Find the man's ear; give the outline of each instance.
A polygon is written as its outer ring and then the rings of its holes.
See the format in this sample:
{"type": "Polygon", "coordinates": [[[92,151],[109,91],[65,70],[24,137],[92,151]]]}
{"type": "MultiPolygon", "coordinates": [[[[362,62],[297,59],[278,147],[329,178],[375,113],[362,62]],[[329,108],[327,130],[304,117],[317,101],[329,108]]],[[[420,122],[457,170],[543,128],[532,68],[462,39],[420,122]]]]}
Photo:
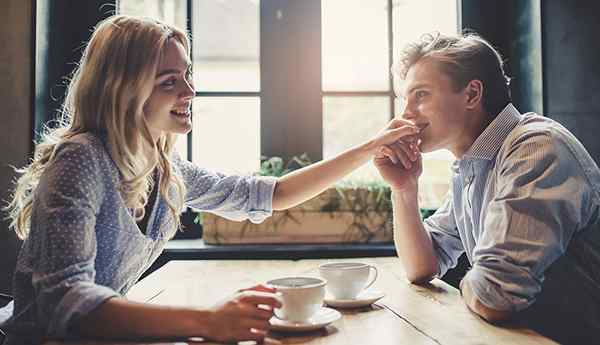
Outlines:
{"type": "Polygon", "coordinates": [[[467,109],[472,110],[476,108],[476,107],[482,103],[482,100],[484,89],[483,83],[479,80],[475,80],[470,81],[465,88],[465,92],[467,97],[467,109]]]}

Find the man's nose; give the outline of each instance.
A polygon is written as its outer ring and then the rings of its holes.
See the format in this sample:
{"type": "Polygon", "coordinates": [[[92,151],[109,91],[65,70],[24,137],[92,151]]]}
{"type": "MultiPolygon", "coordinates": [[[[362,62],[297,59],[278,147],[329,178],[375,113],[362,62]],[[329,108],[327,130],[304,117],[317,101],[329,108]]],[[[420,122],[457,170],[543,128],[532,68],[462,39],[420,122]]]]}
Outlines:
{"type": "Polygon", "coordinates": [[[414,112],[412,112],[408,106],[405,106],[401,113],[401,117],[406,120],[411,120],[415,118],[416,116],[414,112]]]}

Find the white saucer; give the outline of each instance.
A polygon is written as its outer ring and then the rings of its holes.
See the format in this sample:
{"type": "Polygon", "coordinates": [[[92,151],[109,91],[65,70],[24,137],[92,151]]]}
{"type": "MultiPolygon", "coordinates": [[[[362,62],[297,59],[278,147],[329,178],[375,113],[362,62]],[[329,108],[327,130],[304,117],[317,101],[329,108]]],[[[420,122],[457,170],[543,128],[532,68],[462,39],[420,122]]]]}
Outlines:
{"type": "Polygon", "coordinates": [[[385,296],[384,292],[373,290],[367,290],[360,293],[356,298],[352,299],[336,299],[331,296],[326,295],[324,301],[328,306],[340,308],[355,308],[368,306],[385,296]]]}
{"type": "Polygon", "coordinates": [[[339,311],[326,307],[322,307],[315,315],[305,322],[293,322],[279,319],[274,315],[270,320],[271,330],[276,331],[303,332],[315,330],[324,327],[333,322],[341,318],[341,314],[339,311]]]}

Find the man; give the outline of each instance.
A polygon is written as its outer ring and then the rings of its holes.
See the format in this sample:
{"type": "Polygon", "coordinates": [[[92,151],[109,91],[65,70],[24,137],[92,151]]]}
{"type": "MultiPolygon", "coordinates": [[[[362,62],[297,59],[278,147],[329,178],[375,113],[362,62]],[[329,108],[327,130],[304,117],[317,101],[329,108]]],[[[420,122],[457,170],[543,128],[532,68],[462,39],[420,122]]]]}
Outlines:
{"type": "Polygon", "coordinates": [[[562,342],[579,342],[600,329],[600,228],[600,170],[579,141],[567,130],[555,121],[532,113],[521,115],[511,103],[508,82],[499,53],[484,39],[474,34],[457,36],[428,35],[403,50],[399,64],[392,69],[402,84],[401,96],[405,101],[405,108],[397,125],[409,122],[420,127],[418,147],[415,143],[395,144],[403,147],[404,153],[393,157],[398,147],[384,149],[375,159],[376,166],[393,191],[395,244],[409,280],[414,283],[425,282],[444,275],[448,269],[455,266],[460,255],[465,252],[472,266],[460,283],[460,290],[469,309],[489,322],[517,319],[562,342]],[[445,203],[434,215],[424,221],[420,219],[418,200],[418,179],[422,169],[420,153],[448,148],[458,159],[453,165],[452,187],[445,203]]]}

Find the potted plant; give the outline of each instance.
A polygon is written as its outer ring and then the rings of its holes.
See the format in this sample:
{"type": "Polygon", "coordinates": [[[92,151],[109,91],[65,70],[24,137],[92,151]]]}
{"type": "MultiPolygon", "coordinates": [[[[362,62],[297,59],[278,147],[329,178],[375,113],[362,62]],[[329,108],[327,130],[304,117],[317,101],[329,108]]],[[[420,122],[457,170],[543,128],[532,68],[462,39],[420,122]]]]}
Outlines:
{"type": "MultiPolygon", "coordinates": [[[[274,211],[272,216],[260,224],[254,224],[248,221],[239,222],[231,221],[210,213],[202,213],[203,237],[205,242],[209,244],[286,243],[346,243],[389,242],[393,240],[391,189],[382,181],[370,182],[343,182],[325,191],[313,199],[284,211],[274,211]]],[[[266,176],[282,176],[293,170],[303,167],[311,163],[310,158],[304,154],[298,157],[294,157],[286,164],[280,157],[262,158],[261,168],[257,175],[266,176]]],[[[422,210],[423,216],[431,210],[422,210]]]]}

